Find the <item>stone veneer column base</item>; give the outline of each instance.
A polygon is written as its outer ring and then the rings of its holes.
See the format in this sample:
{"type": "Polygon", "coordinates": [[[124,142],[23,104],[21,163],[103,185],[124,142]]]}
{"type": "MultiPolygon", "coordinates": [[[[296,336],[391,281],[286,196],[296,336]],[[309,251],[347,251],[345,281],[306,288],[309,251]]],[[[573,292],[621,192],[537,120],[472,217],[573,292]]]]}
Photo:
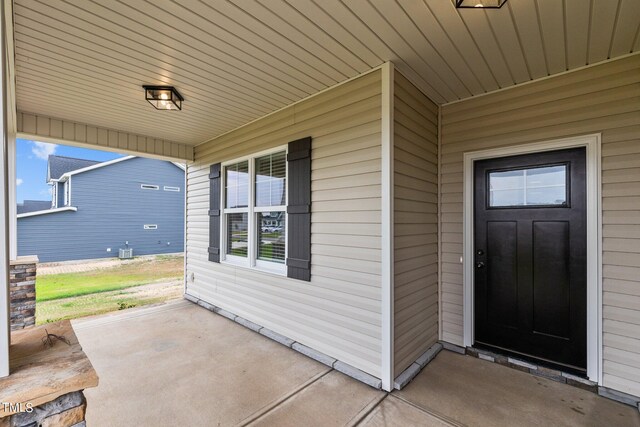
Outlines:
{"type": "Polygon", "coordinates": [[[20,408],[20,412],[14,414],[0,419],[0,427],[30,427],[34,426],[43,427],[85,427],[86,401],[82,391],[77,391],[60,396],[54,400],[32,408],[25,406],[20,408]]]}
{"type": "Polygon", "coordinates": [[[38,258],[35,256],[26,256],[24,257],[19,257],[15,260],[10,261],[10,322],[11,330],[17,330],[35,326],[36,300],[36,288],[35,290],[38,258]]]}

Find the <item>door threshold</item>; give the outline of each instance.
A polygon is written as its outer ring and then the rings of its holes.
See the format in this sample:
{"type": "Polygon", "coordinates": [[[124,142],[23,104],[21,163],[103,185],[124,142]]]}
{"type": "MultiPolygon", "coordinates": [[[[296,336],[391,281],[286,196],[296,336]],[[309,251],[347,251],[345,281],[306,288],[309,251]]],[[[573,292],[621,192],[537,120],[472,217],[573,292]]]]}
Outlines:
{"type": "Polygon", "coordinates": [[[538,364],[529,360],[525,360],[517,356],[500,354],[482,348],[474,347],[466,347],[466,354],[490,362],[497,363],[501,365],[537,376],[563,383],[589,391],[598,394],[598,384],[583,377],[570,372],[552,368],[538,364]]]}
{"type": "Polygon", "coordinates": [[[556,371],[564,372],[586,379],[588,379],[585,368],[579,368],[574,366],[553,361],[548,359],[537,357],[498,346],[484,343],[476,340],[473,348],[500,355],[525,362],[529,364],[546,368],[556,371]]]}

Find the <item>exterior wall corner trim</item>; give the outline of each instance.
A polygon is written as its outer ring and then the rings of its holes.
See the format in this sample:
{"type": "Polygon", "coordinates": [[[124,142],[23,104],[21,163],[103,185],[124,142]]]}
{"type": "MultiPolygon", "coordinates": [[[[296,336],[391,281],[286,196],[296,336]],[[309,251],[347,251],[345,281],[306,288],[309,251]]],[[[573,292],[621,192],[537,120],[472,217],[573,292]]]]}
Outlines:
{"type": "Polygon", "coordinates": [[[382,67],[382,119],[381,128],[382,170],[382,216],[381,220],[382,250],[382,341],[381,369],[382,389],[390,392],[394,386],[394,284],[394,208],[393,204],[394,196],[394,72],[394,64],[387,61],[382,67]]]}

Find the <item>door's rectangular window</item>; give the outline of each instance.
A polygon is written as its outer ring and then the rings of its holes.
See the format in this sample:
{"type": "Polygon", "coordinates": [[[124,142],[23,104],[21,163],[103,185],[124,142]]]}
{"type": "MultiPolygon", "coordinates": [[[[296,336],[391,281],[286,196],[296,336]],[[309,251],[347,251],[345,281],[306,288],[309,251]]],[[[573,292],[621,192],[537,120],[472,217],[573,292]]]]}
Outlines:
{"type": "Polygon", "coordinates": [[[225,180],[226,208],[244,208],[248,207],[248,194],[249,172],[248,161],[244,161],[231,165],[225,167],[225,180]]]}
{"type": "Polygon", "coordinates": [[[286,206],[286,198],[286,156],[285,152],[278,152],[255,159],[255,177],[256,207],[279,206],[286,206]]]}
{"type": "Polygon", "coordinates": [[[551,166],[505,171],[494,171],[489,173],[489,207],[551,206],[567,206],[567,165],[561,165],[551,166]]]}
{"type": "Polygon", "coordinates": [[[258,248],[257,260],[268,261],[283,264],[285,260],[285,212],[281,211],[274,212],[261,212],[257,214],[258,248]]]}
{"type": "Polygon", "coordinates": [[[248,213],[231,213],[227,215],[227,241],[226,254],[241,257],[247,257],[248,249],[248,213]]]}

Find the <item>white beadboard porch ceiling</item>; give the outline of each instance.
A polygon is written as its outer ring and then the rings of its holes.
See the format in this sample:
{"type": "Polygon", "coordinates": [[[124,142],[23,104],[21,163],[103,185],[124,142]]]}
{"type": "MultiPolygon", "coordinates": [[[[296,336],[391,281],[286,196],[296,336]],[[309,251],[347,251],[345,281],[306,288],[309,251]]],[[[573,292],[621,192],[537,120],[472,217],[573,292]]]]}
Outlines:
{"type": "Polygon", "coordinates": [[[231,0],[14,0],[17,105],[19,110],[195,145],[377,66],[389,60],[437,104],[459,100],[638,51],[640,47],[640,0],[509,0],[501,10],[455,9],[452,0],[231,0]],[[143,98],[142,84],[167,84],[175,86],[185,98],[183,112],[156,111],[143,98]]]}

